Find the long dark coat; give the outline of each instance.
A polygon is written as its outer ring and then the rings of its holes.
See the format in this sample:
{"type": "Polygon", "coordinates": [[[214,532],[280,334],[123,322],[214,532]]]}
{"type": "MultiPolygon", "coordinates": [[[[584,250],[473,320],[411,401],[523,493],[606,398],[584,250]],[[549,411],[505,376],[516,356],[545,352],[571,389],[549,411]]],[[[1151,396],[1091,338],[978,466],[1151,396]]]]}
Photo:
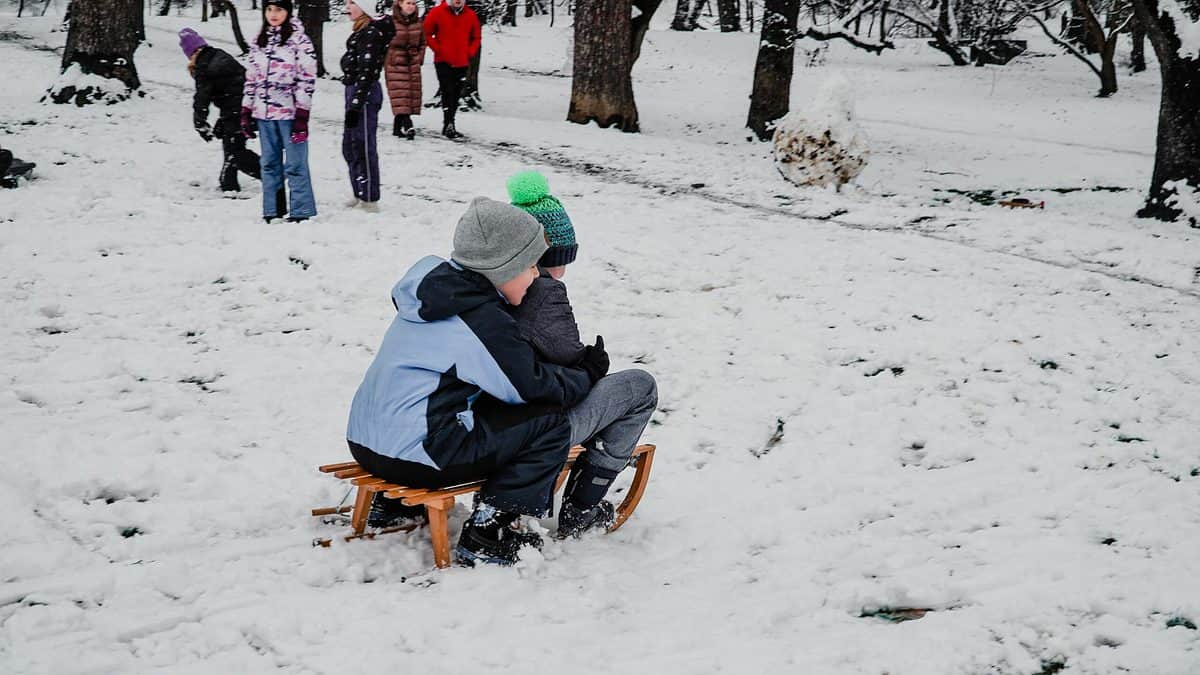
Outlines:
{"type": "Polygon", "coordinates": [[[387,88],[393,115],[419,115],[422,107],[422,92],[421,69],[426,49],[422,19],[415,14],[407,17],[398,14],[393,16],[395,34],[389,45],[385,70],[387,88]]]}

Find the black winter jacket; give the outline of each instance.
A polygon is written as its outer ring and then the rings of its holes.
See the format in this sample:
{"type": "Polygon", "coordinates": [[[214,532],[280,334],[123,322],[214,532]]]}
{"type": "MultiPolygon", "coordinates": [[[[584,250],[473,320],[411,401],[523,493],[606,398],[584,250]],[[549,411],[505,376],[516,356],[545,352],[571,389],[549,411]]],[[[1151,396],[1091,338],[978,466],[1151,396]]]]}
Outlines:
{"type": "Polygon", "coordinates": [[[351,33],[346,44],[346,52],[343,56],[340,63],[343,73],[342,83],[355,88],[348,108],[361,111],[366,101],[372,85],[378,81],[385,63],[388,46],[395,33],[395,27],[390,17],[384,17],[370,23],[360,30],[351,33]]]}
{"type": "Polygon", "coordinates": [[[194,125],[198,130],[207,127],[208,110],[210,103],[218,108],[218,119],[226,134],[234,132],[239,129],[239,117],[245,79],[245,68],[226,52],[215,47],[204,46],[196,57],[193,72],[196,85],[194,100],[194,125]]]}
{"type": "Polygon", "coordinates": [[[577,325],[564,283],[553,278],[544,269],[527,291],[520,305],[506,307],[515,320],[522,338],[531,344],[542,359],[553,364],[565,366],[577,366],[583,358],[585,346],[581,342],[577,325]]]}

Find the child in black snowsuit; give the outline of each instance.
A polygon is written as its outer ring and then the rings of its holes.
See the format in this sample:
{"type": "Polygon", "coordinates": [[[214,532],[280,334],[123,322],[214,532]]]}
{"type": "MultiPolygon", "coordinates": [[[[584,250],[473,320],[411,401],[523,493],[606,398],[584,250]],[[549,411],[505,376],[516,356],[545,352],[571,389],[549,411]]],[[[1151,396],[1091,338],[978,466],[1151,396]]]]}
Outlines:
{"type": "Polygon", "coordinates": [[[539,260],[539,274],[527,291],[522,303],[507,307],[523,338],[530,343],[541,360],[560,366],[577,367],[602,355],[601,376],[583,401],[566,411],[572,428],[571,444],[582,444],[587,450],[574,465],[565,490],[559,517],[558,537],[577,536],[590,529],[608,528],[614,520],[614,505],[603,499],[617,474],[626,466],[657,404],[656,380],[645,371],[634,369],[607,374],[609,361],[600,336],[594,345],[583,345],[564,284],[560,280],[578,252],[574,228],[561,202],[549,194],[547,178],[535,171],[523,171],[509,178],[507,186],[512,204],[534,216],[544,228],[548,248],[539,260]]]}
{"type": "Polygon", "coordinates": [[[196,88],[193,104],[195,130],[206,142],[217,138],[221,140],[224,158],[219,180],[221,191],[241,191],[237,175],[239,171],[260,180],[260,166],[258,154],[246,148],[246,139],[240,131],[239,118],[246,71],[232,56],[220,49],[209,46],[203,38],[190,28],[180,30],[180,46],[189,60],[189,71],[195,80],[196,88]],[[208,125],[208,109],[210,104],[216,106],[220,114],[214,126],[208,125]]]}
{"type": "Polygon", "coordinates": [[[343,140],[343,156],[347,163],[354,200],[349,204],[370,212],[376,212],[381,195],[377,140],[378,114],[383,101],[383,94],[379,79],[385,62],[388,45],[396,31],[390,17],[374,18],[374,3],[367,0],[351,0],[346,3],[353,30],[346,41],[346,51],[341,60],[345,90],[345,110],[343,140]]]}

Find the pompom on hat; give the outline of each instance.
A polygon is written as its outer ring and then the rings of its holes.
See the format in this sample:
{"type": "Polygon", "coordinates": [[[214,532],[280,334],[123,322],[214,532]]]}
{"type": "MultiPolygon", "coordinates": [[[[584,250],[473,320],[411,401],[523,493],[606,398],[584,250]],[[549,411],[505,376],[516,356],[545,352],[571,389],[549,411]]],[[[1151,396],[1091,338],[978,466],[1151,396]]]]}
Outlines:
{"type": "Polygon", "coordinates": [[[573,225],[561,202],[550,194],[547,178],[539,172],[531,170],[517,172],[509,178],[506,184],[511,203],[534,217],[543,226],[549,247],[538,262],[541,267],[555,267],[567,265],[575,260],[578,250],[578,246],[573,225]]]}

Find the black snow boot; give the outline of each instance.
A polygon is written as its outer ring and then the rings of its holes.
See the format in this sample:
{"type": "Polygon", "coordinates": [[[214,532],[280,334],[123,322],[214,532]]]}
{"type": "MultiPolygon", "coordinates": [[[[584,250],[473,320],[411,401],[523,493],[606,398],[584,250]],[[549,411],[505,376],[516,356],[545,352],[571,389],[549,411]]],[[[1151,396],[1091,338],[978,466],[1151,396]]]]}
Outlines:
{"type": "Polygon", "coordinates": [[[464,566],[473,566],[477,563],[507,566],[515,564],[519,560],[518,551],[523,546],[531,546],[540,550],[543,543],[541,537],[535,533],[519,530],[519,514],[497,511],[486,504],[477,508],[464,524],[456,552],[457,561],[464,566]]]}
{"type": "Polygon", "coordinates": [[[603,500],[619,471],[613,471],[596,467],[586,461],[586,456],[580,458],[572,468],[564,493],[563,503],[559,516],[558,538],[570,536],[577,537],[585,531],[594,528],[606,528],[612,524],[614,518],[615,510],[611,503],[603,500]]]}
{"type": "Polygon", "coordinates": [[[415,136],[415,130],[413,126],[412,120],[410,115],[405,114],[398,116],[400,119],[400,126],[401,136],[407,140],[414,140],[415,136]]]}
{"type": "Polygon", "coordinates": [[[608,500],[601,500],[598,504],[586,509],[582,509],[569,500],[563,503],[559,514],[558,529],[555,536],[559,539],[570,537],[579,538],[584,532],[594,529],[607,530],[615,520],[615,508],[608,500]]]}
{"type": "Polygon", "coordinates": [[[400,138],[404,137],[403,115],[394,115],[393,135],[400,138]]]}
{"type": "Polygon", "coordinates": [[[454,140],[462,137],[461,133],[457,132],[454,121],[446,123],[443,127],[442,132],[443,136],[449,139],[454,140]]]}
{"type": "Polygon", "coordinates": [[[417,527],[429,523],[424,506],[405,506],[400,499],[389,499],[384,497],[379,493],[375,492],[367,519],[367,525],[374,528],[407,527],[417,527]]]}

